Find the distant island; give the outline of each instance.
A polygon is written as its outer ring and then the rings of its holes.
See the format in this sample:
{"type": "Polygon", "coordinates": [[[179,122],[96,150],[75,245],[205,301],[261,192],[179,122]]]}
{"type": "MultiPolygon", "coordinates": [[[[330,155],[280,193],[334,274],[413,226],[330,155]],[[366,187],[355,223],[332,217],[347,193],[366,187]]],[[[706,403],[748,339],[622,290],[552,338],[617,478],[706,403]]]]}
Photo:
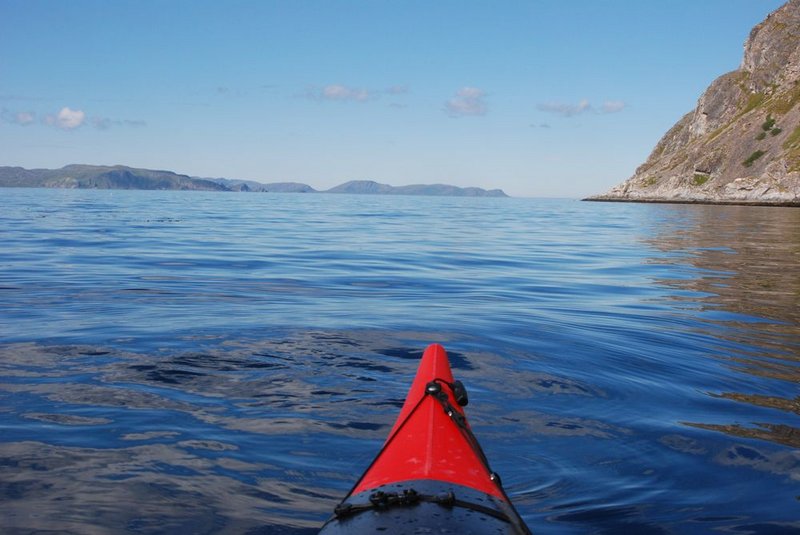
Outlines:
{"type": "Polygon", "coordinates": [[[122,166],[68,165],[59,169],[26,169],[19,167],[0,167],[0,187],[94,189],[154,190],[269,192],[288,193],[307,193],[446,196],[473,197],[508,197],[501,189],[487,190],[475,187],[458,187],[444,184],[393,186],[367,180],[350,181],[328,190],[317,190],[306,184],[291,182],[263,183],[252,181],[221,178],[201,178],[178,174],[171,171],[141,169],[122,166]]]}
{"type": "Polygon", "coordinates": [[[647,160],[637,169],[632,177],[603,194],[587,199],[601,201],[666,202],[721,204],[755,204],[800,206],[800,0],[790,0],[753,28],[744,46],[744,55],[740,68],[716,79],[699,99],[696,108],[677,122],[658,143],[647,160]]]}

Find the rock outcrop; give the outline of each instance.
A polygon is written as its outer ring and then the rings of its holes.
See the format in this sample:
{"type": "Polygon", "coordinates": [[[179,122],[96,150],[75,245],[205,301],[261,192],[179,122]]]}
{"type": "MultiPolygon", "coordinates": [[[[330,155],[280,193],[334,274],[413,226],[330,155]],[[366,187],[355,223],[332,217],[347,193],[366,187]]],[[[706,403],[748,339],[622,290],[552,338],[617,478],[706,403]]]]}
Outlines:
{"type": "Polygon", "coordinates": [[[678,121],[661,139],[645,163],[638,167],[631,178],[607,192],[587,200],[800,205],[800,0],[790,0],[753,29],[745,43],[741,67],[716,79],[698,100],[697,107],[678,121]]]}

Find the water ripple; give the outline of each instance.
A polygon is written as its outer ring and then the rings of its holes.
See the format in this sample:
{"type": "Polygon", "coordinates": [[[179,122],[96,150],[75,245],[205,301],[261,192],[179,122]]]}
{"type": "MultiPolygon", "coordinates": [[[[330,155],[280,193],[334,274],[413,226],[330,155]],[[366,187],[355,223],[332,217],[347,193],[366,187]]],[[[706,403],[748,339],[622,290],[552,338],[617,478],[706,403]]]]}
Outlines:
{"type": "Polygon", "coordinates": [[[313,533],[381,445],[404,398],[421,352],[429,342],[447,346],[455,373],[470,389],[469,417],[475,431],[526,521],[539,532],[772,533],[795,531],[800,463],[800,315],[800,210],[737,207],[611,205],[517,199],[441,199],[153,192],[6,190],[0,204],[0,428],[0,531],[90,532],[313,533]]]}

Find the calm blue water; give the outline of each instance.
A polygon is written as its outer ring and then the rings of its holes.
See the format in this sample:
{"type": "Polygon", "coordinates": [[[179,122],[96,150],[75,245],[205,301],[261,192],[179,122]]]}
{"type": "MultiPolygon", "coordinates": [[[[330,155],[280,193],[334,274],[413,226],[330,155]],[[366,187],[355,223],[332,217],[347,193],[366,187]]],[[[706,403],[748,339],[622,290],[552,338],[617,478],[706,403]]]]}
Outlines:
{"type": "Polygon", "coordinates": [[[402,402],[422,351],[429,342],[442,342],[451,354],[455,374],[471,391],[468,412],[473,428],[525,520],[538,533],[799,533],[800,524],[800,209],[608,204],[553,200],[1,189],[0,194],[0,532],[135,533],[313,533],[378,450],[402,402]]]}

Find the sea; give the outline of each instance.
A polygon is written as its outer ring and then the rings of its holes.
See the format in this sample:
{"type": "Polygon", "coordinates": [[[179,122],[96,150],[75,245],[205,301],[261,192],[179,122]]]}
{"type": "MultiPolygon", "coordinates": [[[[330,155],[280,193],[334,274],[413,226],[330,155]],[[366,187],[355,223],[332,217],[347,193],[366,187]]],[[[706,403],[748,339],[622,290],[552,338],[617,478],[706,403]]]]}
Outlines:
{"type": "Polygon", "coordinates": [[[0,533],[314,534],[379,450],[401,406],[423,350],[432,342],[446,346],[455,374],[470,392],[467,416],[493,467],[533,533],[760,534],[800,533],[800,208],[602,203],[547,199],[40,189],[0,189],[0,533]]]}

